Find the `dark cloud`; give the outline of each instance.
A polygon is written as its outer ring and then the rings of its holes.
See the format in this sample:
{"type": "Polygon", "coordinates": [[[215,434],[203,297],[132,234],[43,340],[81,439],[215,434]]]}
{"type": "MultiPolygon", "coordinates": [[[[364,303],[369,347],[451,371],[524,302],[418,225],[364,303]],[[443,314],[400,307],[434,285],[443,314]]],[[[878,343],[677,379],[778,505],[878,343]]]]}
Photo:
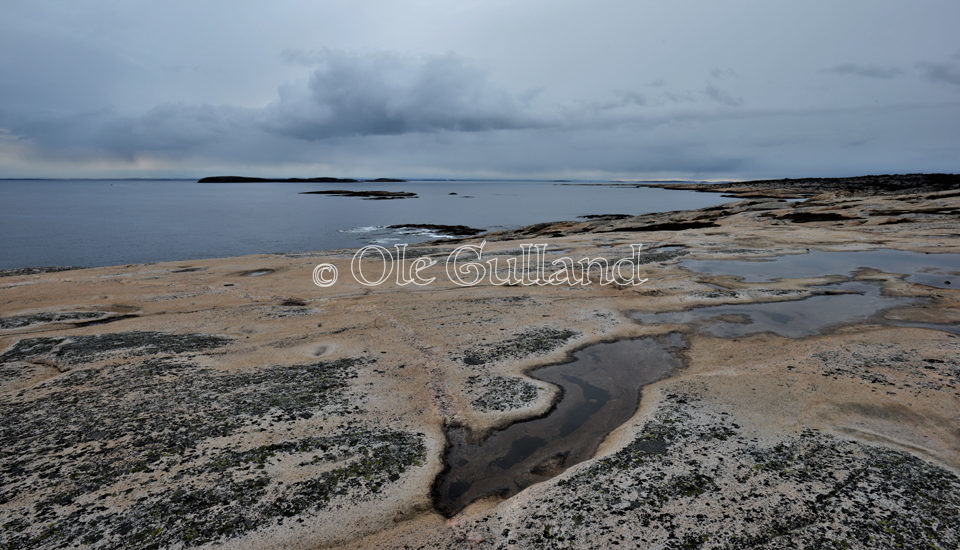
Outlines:
{"type": "Polygon", "coordinates": [[[711,70],[711,76],[716,79],[734,78],[738,78],[739,74],[731,68],[722,68],[716,67],[711,70]]]}
{"type": "MultiPolygon", "coordinates": [[[[483,72],[453,55],[414,58],[388,54],[352,55],[336,52],[287,52],[284,56],[313,67],[305,82],[281,86],[276,100],[261,108],[205,105],[167,104],[150,109],[147,113],[131,115],[105,109],[69,114],[0,112],[0,128],[27,139],[43,153],[63,158],[81,158],[87,154],[103,158],[131,159],[143,154],[186,152],[209,149],[212,144],[234,141],[254,136],[313,141],[356,136],[397,135],[412,133],[473,132],[535,128],[546,124],[525,112],[525,104],[531,100],[531,93],[518,98],[489,84],[483,72]]],[[[624,94],[618,101],[623,103],[643,101],[639,95],[624,94]]]]}
{"type": "Polygon", "coordinates": [[[862,65],[854,63],[846,63],[824,69],[822,72],[841,75],[849,75],[880,79],[890,79],[901,75],[905,72],[898,67],[870,65],[862,65]]]}
{"type": "Polygon", "coordinates": [[[588,102],[580,106],[586,113],[598,113],[608,111],[613,111],[631,107],[645,106],[649,103],[645,95],[638,92],[630,91],[619,91],[612,94],[612,97],[604,101],[588,102]]]}
{"type": "Polygon", "coordinates": [[[960,66],[955,63],[923,63],[918,65],[918,67],[925,78],[933,82],[960,86],[960,66]]]}
{"type": "Polygon", "coordinates": [[[415,58],[386,54],[360,56],[334,52],[313,52],[308,54],[287,52],[285,57],[316,66],[305,86],[286,86],[280,89],[280,98],[262,112],[262,127],[271,132],[299,139],[315,140],[354,135],[394,135],[415,132],[456,131],[467,132],[536,127],[539,123],[525,114],[520,101],[512,95],[491,85],[483,72],[453,55],[415,58]]]}
{"type": "Polygon", "coordinates": [[[708,98],[719,103],[730,106],[739,106],[743,104],[743,98],[734,96],[712,84],[708,84],[703,90],[703,94],[708,98]]]}

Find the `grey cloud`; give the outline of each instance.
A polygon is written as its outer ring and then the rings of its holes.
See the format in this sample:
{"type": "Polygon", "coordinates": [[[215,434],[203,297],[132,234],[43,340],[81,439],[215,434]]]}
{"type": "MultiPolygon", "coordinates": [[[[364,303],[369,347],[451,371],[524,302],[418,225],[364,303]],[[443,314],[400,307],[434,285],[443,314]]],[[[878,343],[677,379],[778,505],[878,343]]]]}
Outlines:
{"type": "Polygon", "coordinates": [[[226,106],[168,104],[159,106],[139,115],[125,115],[109,110],[90,111],[67,115],[40,115],[32,117],[0,113],[0,124],[20,139],[31,143],[40,155],[63,159],[103,158],[132,160],[143,154],[170,153],[182,153],[234,138],[251,128],[252,114],[250,110],[226,106]]]}
{"type": "Polygon", "coordinates": [[[452,55],[416,58],[385,54],[360,56],[334,52],[319,52],[296,54],[288,52],[286,57],[317,65],[305,86],[287,86],[280,89],[280,98],[262,112],[262,127],[279,135],[311,140],[354,135],[394,135],[415,132],[460,131],[468,132],[536,127],[539,123],[524,113],[521,101],[512,95],[491,85],[483,72],[452,55]]]}
{"type": "Polygon", "coordinates": [[[721,68],[717,67],[712,69],[710,74],[713,78],[717,79],[734,78],[738,78],[739,74],[731,68],[721,68]]]}
{"type": "Polygon", "coordinates": [[[861,65],[853,63],[846,63],[823,69],[822,72],[843,75],[849,75],[880,79],[887,79],[894,78],[904,73],[903,70],[897,67],[888,67],[872,65],[861,65]]]}
{"type": "Polygon", "coordinates": [[[591,102],[584,105],[584,109],[589,112],[599,112],[616,110],[631,107],[648,105],[647,97],[638,92],[630,91],[619,91],[612,94],[614,96],[606,101],[591,102]]]}
{"type": "Polygon", "coordinates": [[[953,85],[960,85],[960,67],[952,63],[923,63],[918,65],[925,78],[931,81],[941,83],[953,85]]]}
{"type": "MultiPolygon", "coordinates": [[[[489,84],[483,72],[452,55],[416,58],[385,54],[353,55],[336,52],[287,52],[286,56],[314,67],[307,81],[280,87],[277,100],[261,108],[206,105],[165,104],[133,116],[106,109],[70,114],[38,114],[0,113],[0,127],[28,140],[42,152],[59,157],[81,157],[92,153],[102,158],[132,159],[140,154],[209,149],[219,143],[272,135],[278,138],[313,141],[353,136],[396,135],[419,132],[475,132],[540,127],[546,123],[525,113],[525,107],[536,95],[535,90],[516,97],[489,84]]],[[[640,96],[623,95],[621,103],[643,101],[640,96]]]]}
{"type": "Polygon", "coordinates": [[[732,106],[739,106],[743,104],[743,99],[739,97],[736,97],[719,88],[712,84],[708,84],[703,90],[703,94],[712,100],[725,105],[732,106]]]}
{"type": "Polygon", "coordinates": [[[299,49],[286,49],[280,52],[280,59],[285,62],[293,65],[310,66],[316,65],[322,61],[322,52],[318,51],[311,51],[299,49]]]}

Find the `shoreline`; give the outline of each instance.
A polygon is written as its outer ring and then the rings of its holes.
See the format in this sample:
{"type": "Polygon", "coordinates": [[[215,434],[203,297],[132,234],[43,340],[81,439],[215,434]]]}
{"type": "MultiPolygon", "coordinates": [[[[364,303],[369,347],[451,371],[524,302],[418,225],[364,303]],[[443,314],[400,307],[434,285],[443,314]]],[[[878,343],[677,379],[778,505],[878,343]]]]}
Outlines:
{"type": "MultiPolygon", "coordinates": [[[[668,334],[671,325],[643,325],[629,318],[629,311],[684,311],[718,304],[756,304],[806,300],[829,276],[755,283],[686,271],[679,263],[692,259],[758,258],[813,249],[846,251],[882,248],[960,254],[954,212],[960,207],[958,193],[948,190],[927,195],[820,196],[807,201],[745,200],[697,210],[541,224],[466,238],[415,245],[426,255],[442,256],[448,246],[487,240],[492,252],[510,253],[518,240],[539,240],[575,255],[602,255],[632,242],[682,248],[685,254],[656,253],[642,266],[652,279],[640,287],[456,287],[443,280],[430,288],[364,287],[348,280],[326,290],[311,285],[308,271],[320,260],[348,269],[347,250],[149,263],[4,277],[0,285],[6,303],[30,307],[7,308],[4,317],[55,312],[100,312],[107,323],[75,327],[69,319],[0,330],[0,401],[7,412],[69,390],[94,397],[111,390],[132,399],[129,370],[145,360],[163,359],[155,401],[174,403],[184,390],[175,381],[184,375],[200,386],[222,387],[213,403],[246,403],[245,391],[263,391],[263,396],[296,394],[272,366],[297,367],[309,386],[312,363],[343,372],[317,402],[277,401],[285,416],[238,404],[247,419],[228,428],[194,410],[198,423],[216,430],[192,435],[183,465],[111,443],[119,481],[85,489],[50,510],[54,517],[75,512],[87,518],[91,498],[107,504],[107,540],[130,540],[110,526],[137,515],[146,502],[156,512],[187,479],[198,496],[211,486],[236,487],[264,478],[250,506],[223,515],[216,506],[160,515],[158,527],[178,516],[226,528],[208,541],[248,547],[316,547],[322,545],[495,545],[514,539],[529,547],[550,546],[560,539],[605,544],[631,533],[654,540],[671,530],[691,536],[714,529],[756,538],[776,528],[779,506],[799,510],[829,483],[818,476],[803,481],[766,465],[735,484],[736,467],[787,461],[798,468],[823,468],[841,477],[868,465],[863,483],[896,483],[914,499],[911,478],[900,479],[877,465],[901,459],[940,482],[948,498],[960,485],[960,439],[946,427],[956,424],[955,337],[937,329],[855,324],[795,340],[761,332],[730,340],[682,328],[689,340],[684,367],[644,388],[631,418],[604,437],[593,457],[504,501],[477,502],[449,521],[431,511],[431,489],[444,464],[445,426],[463,424],[479,433],[549,413],[558,392],[527,373],[571,357],[574,351],[599,342],[668,334]],[[328,457],[309,447],[317,436],[333,443],[353,430],[397,462],[368,470],[372,481],[331,474],[347,463],[366,468],[362,456],[328,457]],[[534,384],[536,396],[505,410],[485,410],[472,403],[502,379],[534,384]],[[293,502],[308,488],[316,503],[292,515],[305,521],[277,524],[268,502],[293,502]],[[213,351],[185,349],[154,334],[194,333],[228,340],[213,351]],[[580,333],[534,350],[524,346],[522,326],[580,333]],[[756,502],[757,525],[723,524],[717,512],[743,514],[727,497],[756,502]],[[616,523],[627,505],[662,513],[652,526],[616,523]],[[236,453],[266,452],[261,476],[236,453]],[[659,476],[675,493],[628,481],[659,476]],[[316,479],[340,489],[318,501],[316,479]],[[590,475],[612,488],[607,497],[590,488],[590,475]],[[491,359],[478,364],[463,360],[465,349],[491,359]],[[255,527],[236,531],[228,519],[236,515],[255,527]],[[108,390],[86,385],[79,375],[105,380],[108,390]],[[136,333],[140,336],[109,344],[102,336],[136,333]],[[778,459],[777,444],[798,452],[778,459]],[[49,339],[18,349],[25,338],[49,339]],[[683,464],[687,456],[701,456],[696,467],[683,464]],[[705,516],[685,519],[684,508],[705,516]],[[821,446],[819,457],[800,451],[821,446]],[[147,473],[128,465],[146,461],[147,473]],[[293,440],[303,452],[282,447],[293,440]],[[486,381],[470,387],[470,375],[486,381]]],[[[895,322],[960,323],[960,294],[956,289],[926,287],[878,272],[860,272],[850,278],[881,284],[886,295],[929,299],[929,303],[891,309],[895,322]]],[[[24,507],[52,498],[60,489],[11,479],[20,496],[0,508],[3,518],[26,518],[22,530],[0,536],[26,544],[43,531],[24,507]]],[[[80,451],[88,443],[53,449],[49,455],[17,455],[27,467],[77,468],[87,463],[80,451]]],[[[843,533],[869,530],[872,515],[857,509],[844,515],[843,533]]],[[[145,536],[162,543],[184,542],[188,532],[172,530],[145,536]]],[[[74,521],[58,540],[82,540],[88,523],[74,521]]],[[[152,419],[133,409],[107,423],[152,419]]],[[[787,535],[796,543],[818,540],[802,528],[787,535]]],[[[920,519],[905,517],[901,532],[913,535],[920,519]]],[[[861,503],[865,493],[844,485],[845,498],[861,503]]],[[[940,542],[956,541],[957,533],[940,524],[940,542]]],[[[147,449],[159,434],[142,433],[147,449]]],[[[925,510],[921,519],[938,522],[936,513],[925,510]]],[[[64,427],[44,427],[53,439],[64,427]]],[[[810,526],[828,520],[812,514],[810,526]]]]}

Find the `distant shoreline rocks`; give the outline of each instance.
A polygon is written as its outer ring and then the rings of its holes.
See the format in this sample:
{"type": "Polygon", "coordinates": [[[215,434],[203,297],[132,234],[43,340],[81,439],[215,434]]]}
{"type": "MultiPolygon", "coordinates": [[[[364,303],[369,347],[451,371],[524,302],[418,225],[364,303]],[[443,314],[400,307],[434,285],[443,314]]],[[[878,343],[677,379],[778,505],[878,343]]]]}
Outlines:
{"type": "Polygon", "coordinates": [[[298,194],[314,194],[353,197],[360,197],[366,200],[387,200],[413,198],[418,198],[417,194],[412,192],[396,191],[368,190],[369,191],[359,190],[354,191],[350,190],[321,190],[317,191],[305,191],[298,194]]]}
{"type": "Polygon", "coordinates": [[[359,183],[363,182],[380,183],[396,183],[406,182],[406,180],[393,178],[380,178],[369,180],[361,180],[349,178],[320,177],[306,178],[268,178],[237,176],[213,176],[199,179],[197,183],[271,183],[275,182],[282,183],[359,183]]]}
{"type": "Polygon", "coordinates": [[[483,229],[478,229],[463,225],[449,225],[427,224],[398,224],[387,226],[390,229],[407,229],[426,230],[439,234],[458,237],[465,236],[475,236],[486,231],[483,229]]]}

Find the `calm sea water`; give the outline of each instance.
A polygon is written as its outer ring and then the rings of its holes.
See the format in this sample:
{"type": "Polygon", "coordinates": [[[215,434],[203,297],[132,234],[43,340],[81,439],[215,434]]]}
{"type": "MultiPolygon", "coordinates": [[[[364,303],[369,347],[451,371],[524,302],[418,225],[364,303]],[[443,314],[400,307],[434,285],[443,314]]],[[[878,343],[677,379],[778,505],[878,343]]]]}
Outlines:
{"type": "Polygon", "coordinates": [[[418,223],[462,225],[492,230],[516,227],[540,222],[571,219],[587,214],[633,214],[702,207],[729,201],[720,195],[655,189],[562,185],[550,182],[480,181],[334,184],[252,183],[204,184],[182,180],[0,180],[0,268],[52,265],[98,266],[158,261],[196,259],[257,253],[296,252],[360,246],[373,243],[389,246],[398,242],[414,243],[434,237],[427,232],[405,233],[384,228],[388,225],[418,223]],[[412,191],[420,198],[396,200],[365,200],[358,198],[297,194],[302,191],[326,189],[412,191]]]}

